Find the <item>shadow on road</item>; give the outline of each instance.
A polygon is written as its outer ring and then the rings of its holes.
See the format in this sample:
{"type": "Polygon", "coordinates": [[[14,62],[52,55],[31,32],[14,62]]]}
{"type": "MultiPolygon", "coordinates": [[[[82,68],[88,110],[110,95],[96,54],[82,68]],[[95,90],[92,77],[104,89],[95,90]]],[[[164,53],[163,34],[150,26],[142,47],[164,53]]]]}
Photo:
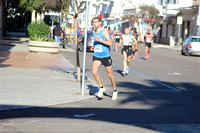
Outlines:
{"type": "MultiPolygon", "coordinates": [[[[144,124],[200,124],[200,85],[191,83],[174,83],[164,82],[165,84],[169,84],[174,87],[178,88],[182,88],[182,92],[178,92],[168,89],[161,91],[160,87],[150,80],[145,82],[150,82],[151,86],[146,85],[127,82],[120,82],[116,85],[122,88],[119,91],[119,99],[112,104],[117,104],[117,106],[111,106],[110,108],[102,107],[83,108],[83,107],[78,108],[66,107],[59,108],[53,107],[42,107],[32,108],[21,110],[20,109],[8,111],[0,111],[0,119],[23,118],[34,118],[38,117],[47,118],[53,118],[76,119],[81,119],[88,120],[101,121],[122,124],[128,125],[139,124],[136,126],[153,130],[149,127],[143,127],[144,124]],[[86,118],[77,118],[73,116],[76,114],[80,115],[91,114],[96,114],[86,118]],[[123,108],[123,104],[130,104],[135,105],[128,108],[123,108]],[[123,87],[128,85],[128,89],[124,90],[123,91],[123,87]]],[[[13,106],[11,105],[0,105],[1,107],[6,106],[13,106]]],[[[112,96],[106,95],[110,98],[112,96]]],[[[89,88],[94,86],[88,86],[89,88]]],[[[102,102],[98,104],[103,104],[102,102]]],[[[97,88],[94,90],[97,91],[97,88]]]]}

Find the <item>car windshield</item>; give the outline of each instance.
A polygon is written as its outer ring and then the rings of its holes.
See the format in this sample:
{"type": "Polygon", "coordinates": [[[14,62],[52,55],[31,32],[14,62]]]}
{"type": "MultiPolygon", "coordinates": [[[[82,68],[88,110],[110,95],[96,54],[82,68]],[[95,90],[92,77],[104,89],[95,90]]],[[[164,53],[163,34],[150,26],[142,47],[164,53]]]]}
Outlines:
{"type": "Polygon", "coordinates": [[[191,42],[200,42],[200,38],[192,38],[191,42]]]}
{"type": "Polygon", "coordinates": [[[88,31],[87,33],[87,37],[93,37],[93,31],[88,31]]]}

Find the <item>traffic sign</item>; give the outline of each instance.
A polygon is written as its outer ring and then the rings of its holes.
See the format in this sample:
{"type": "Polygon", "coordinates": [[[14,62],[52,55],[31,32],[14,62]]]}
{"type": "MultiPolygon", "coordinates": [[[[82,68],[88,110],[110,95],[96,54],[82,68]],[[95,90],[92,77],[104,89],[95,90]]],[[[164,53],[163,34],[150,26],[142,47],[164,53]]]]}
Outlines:
{"type": "Polygon", "coordinates": [[[177,24],[182,24],[183,20],[183,17],[182,16],[178,16],[177,19],[177,24]]]}

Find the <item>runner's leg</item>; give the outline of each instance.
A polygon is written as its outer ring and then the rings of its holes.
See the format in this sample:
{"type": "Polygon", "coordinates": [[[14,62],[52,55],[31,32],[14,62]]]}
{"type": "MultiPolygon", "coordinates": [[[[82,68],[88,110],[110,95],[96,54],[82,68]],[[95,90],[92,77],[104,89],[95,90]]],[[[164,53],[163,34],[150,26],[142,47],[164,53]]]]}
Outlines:
{"type": "Polygon", "coordinates": [[[107,74],[110,79],[111,82],[113,87],[113,90],[116,90],[116,85],[115,78],[113,74],[112,67],[112,65],[110,66],[105,67],[106,69],[107,74]]]}
{"type": "Polygon", "coordinates": [[[131,55],[127,57],[127,67],[131,66],[130,65],[131,57],[131,55]]]}
{"type": "Polygon", "coordinates": [[[100,87],[102,87],[103,86],[99,75],[98,72],[98,70],[101,65],[101,61],[95,60],[94,60],[92,64],[92,71],[93,75],[99,86],[100,87]]]}
{"type": "Polygon", "coordinates": [[[126,70],[127,64],[127,54],[124,50],[123,53],[123,66],[124,70],[126,70]]]}

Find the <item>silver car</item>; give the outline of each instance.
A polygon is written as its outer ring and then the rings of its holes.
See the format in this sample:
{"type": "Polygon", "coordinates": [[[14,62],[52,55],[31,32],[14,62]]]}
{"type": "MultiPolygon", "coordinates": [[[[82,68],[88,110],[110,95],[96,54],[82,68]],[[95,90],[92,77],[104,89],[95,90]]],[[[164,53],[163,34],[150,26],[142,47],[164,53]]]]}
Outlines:
{"type": "MultiPolygon", "coordinates": [[[[94,42],[93,36],[93,32],[94,31],[91,30],[87,31],[87,39],[86,44],[87,48],[86,46],[86,51],[92,51],[89,49],[93,46],[94,42]]],[[[83,51],[84,49],[84,34],[81,38],[80,36],[80,40],[78,42],[78,46],[80,51],[83,51]]]]}
{"type": "Polygon", "coordinates": [[[187,56],[193,54],[200,53],[200,36],[188,36],[184,42],[183,41],[181,53],[183,55],[185,55],[187,56]]]}

